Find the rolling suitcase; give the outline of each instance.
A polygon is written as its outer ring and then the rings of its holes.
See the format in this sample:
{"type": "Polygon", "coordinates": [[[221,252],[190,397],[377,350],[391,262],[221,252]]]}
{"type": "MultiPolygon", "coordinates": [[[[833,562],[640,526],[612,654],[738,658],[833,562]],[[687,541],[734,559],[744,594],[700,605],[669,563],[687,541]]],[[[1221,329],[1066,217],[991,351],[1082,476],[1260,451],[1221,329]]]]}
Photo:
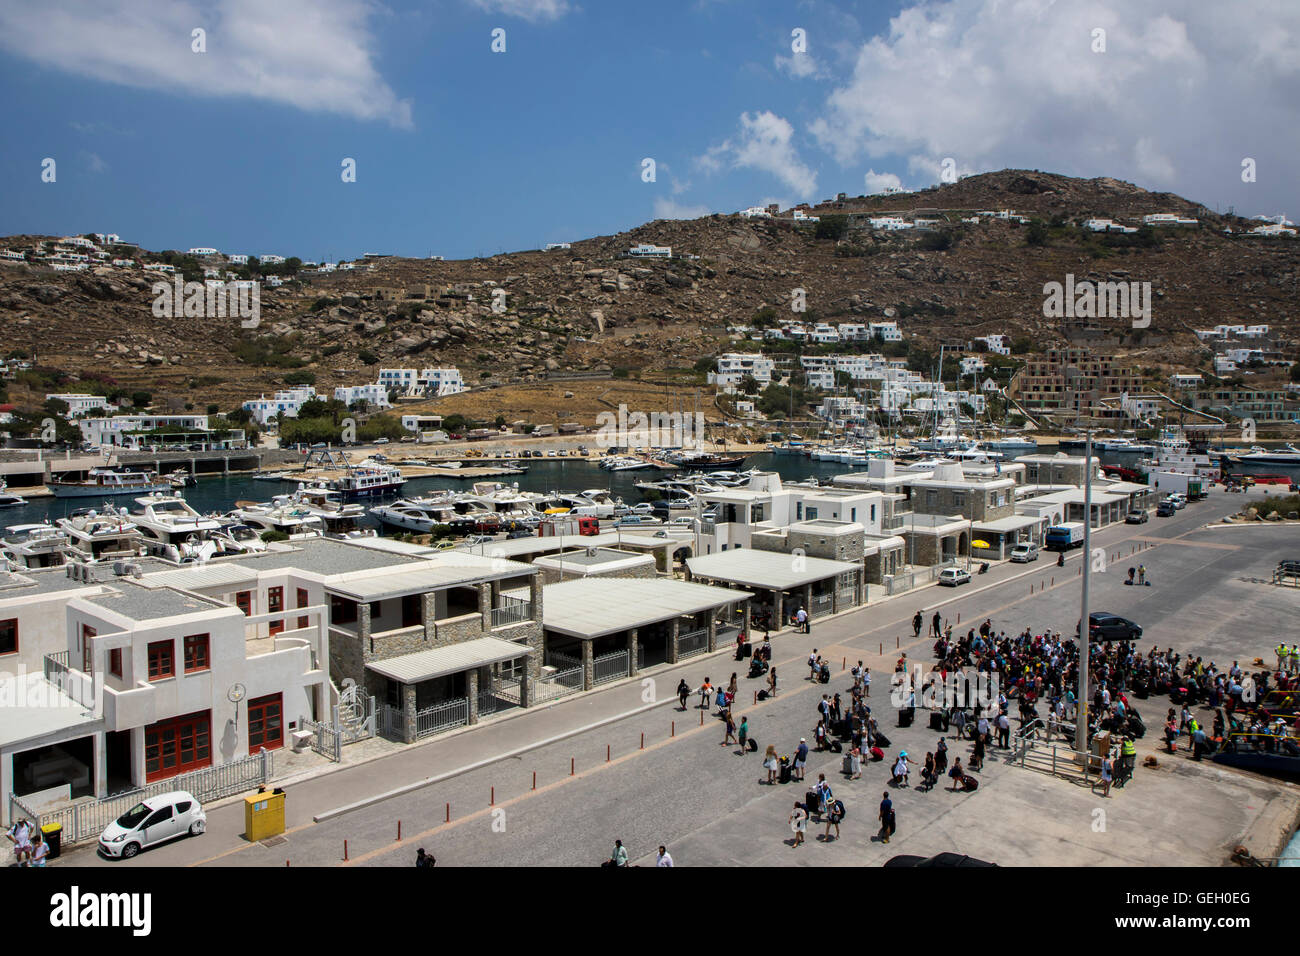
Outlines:
{"type": "Polygon", "coordinates": [[[760,701],[767,700],[769,695],[767,690],[759,690],[756,698],[760,701]]]}
{"type": "Polygon", "coordinates": [[[931,711],[929,718],[929,729],[942,732],[948,731],[948,723],[945,712],[940,711],[931,711]]]}
{"type": "Polygon", "coordinates": [[[886,748],[891,746],[891,740],[883,733],[877,732],[875,736],[875,743],[881,748],[886,748]]]}
{"type": "Polygon", "coordinates": [[[753,752],[757,752],[758,748],[758,744],[756,740],[752,738],[747,738],[747,747],[748,751],[753,752]]]}
{"type": "Polygon", "coordinates": [[[841,753],[843,748],[842,743],[838,740],[834,740],[830,742],[830,748],[833,752],[837,753],[841,753]]]}
{"type": "Polygon", "coordinates": [[[852,756],[847,754],[843,756],[842,765],[842,773],[847,776],[852,775],[852,756]]]}
{"type": "Polygon", "coordinates": [[[978,789],[979,783],[977,779],[969,775],[963,775],[962,780],[962,789],[966,792],[973,792],[978,789]]]}
{"type": "Polygon", "coordinates": [[[901,708],[898,712],[898,726],[902,728],[911,726],[913,722],[915,713],[914,708],[901,708]]]}
{"type": "Polygon", "coordinates": [[[784,784],[789,783],[791,778],[791,766],[789,757],[781,757],[779,760],[779,783],[784,784]]]}
{"type": "Polygon", "coordinates": [[[810,790],[806,792],[804,806],[810,817],[820,813],[820,801],[818,795],[815,791],[810,790]]]}

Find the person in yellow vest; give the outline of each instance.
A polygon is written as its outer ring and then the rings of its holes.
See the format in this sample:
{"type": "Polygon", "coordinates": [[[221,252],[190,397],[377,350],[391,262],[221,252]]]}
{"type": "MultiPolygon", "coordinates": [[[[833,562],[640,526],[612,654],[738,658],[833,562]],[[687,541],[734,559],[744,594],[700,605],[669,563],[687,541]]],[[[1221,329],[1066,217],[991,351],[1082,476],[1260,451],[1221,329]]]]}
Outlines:
{"type": "Polygon", "coordinates": [[[1116,783],[1117,787],[1122,787],[1132,775],[1135,767],[1136,759],[1136,748],[1133,738],[1126,735],[1122,740],[1121,747],[1120,771],[1116,783]]]}
{"type": "Polygon", "coordinates": [[[1277,668],[1280,672],[1285,670],[1289,660],[1289,652],[1284,642],[1280,642],[1275,649],[1278,657],[1278,664],[1277,668]]]}
{"type": "Polygon", "coordinates": [[[1300,672],[1300,645],[1294,644],[1291,647],[1289,661],[1290,673],[1295,673],[1300,672]]]}

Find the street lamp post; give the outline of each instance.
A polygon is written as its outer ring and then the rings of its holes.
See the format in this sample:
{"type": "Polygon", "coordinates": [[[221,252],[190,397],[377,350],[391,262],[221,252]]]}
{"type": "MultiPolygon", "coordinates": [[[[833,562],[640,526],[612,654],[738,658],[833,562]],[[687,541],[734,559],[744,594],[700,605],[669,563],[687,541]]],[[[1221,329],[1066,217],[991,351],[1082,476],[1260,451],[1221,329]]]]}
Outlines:
{"type": "Polygon", "coordinates": [[[1092,489],[1091,459],[1092,455],[1091,427],[1086,431],[1085,456],[1085,529],[1084,533],[1079,640],[1078,711],[1076,721],[1075,749],[1083,753],[1086,761],[1088,748],[1088,691],[1090,652],[1089,590],[1090,582],[1091,549],[1090,545],[1092,489]]]}

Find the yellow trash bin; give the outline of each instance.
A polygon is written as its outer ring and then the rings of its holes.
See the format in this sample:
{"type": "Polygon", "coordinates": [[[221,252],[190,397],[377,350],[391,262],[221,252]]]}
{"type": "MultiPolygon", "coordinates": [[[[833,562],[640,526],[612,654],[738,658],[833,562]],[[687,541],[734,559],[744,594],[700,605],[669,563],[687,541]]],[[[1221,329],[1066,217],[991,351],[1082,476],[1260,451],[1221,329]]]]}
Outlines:
{"type": "Polygon", "coordinates": [[[245,837],[251,841],[258,841],[281,834],[285,831],[285,793],[278,789],[274,792],[261,792],[245,796],[245,837]]]}

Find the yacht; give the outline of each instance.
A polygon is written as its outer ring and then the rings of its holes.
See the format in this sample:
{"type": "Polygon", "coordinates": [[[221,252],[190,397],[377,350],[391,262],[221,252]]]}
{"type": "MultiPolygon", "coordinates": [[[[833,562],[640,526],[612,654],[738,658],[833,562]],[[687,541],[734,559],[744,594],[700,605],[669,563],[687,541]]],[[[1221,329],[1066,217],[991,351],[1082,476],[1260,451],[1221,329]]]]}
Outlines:
{"type": "Polygon", "coordinates": [[[178,489],[195,486],[197,483],[196,475],[183,468],[179,468],[169,473],[166,478],[173,489],[178,489]]]}
{"type": "Polygon", "coordinates": [[[367,513],[361,504],[343,502],[335,492],[316,488],[303,488],[290,495],[273,497],[273,503],[300,507],[321,519],[326,537],[345,538],[375,537],[377,532],[372,528],[366,528],[361,523],[367,513]]]}
{"type": "Polygon", "coordinates": [[[382,497],[398,494],[406,481],[398,468],[388,465],[367,461],[350,468],[347,473],[327,482],[329,489],[338,493],[344,502],[350,502],[365,498],[382,497]]]}
{"type": "Polygon", "coordinates": [[[614,472],[636,470],[656,467],[652,462],[627,456],[613,456],[602,460],[600,465],[603,469],[614,472]]]}
{"type": "Polygon", "coordinates": [[[1249,462],[1267,464],[1300,465],[1300,450],[1289,443],[1276,449],[1267,449],[1257,446],[1252,447],[1251,452],[1240,456],[1238,460],[1244,463],[1249,462]]]}
{"type": "Polygon", "coordinates": [[[1178,428],[1168,428],[1162,433],[1161,437],[1155,444],[1155,455],[1150,459],[1142,459],[1141,464],[1149,471],[1164,471],[1197,476],[1216,482],[1222,479],[1222,471],[1220,465],[1213,460],[1203,451],[1194,449],[1178,428]]]}
{"type": "Polygon", "coordinates": [[[119,471],[109,468],[91,468],[85,480],[77,481],[51,480],[46,485],[56,497],[95,497],[125,495],[141,495],[168,492],[172,490],[171,482],[161,479],[153,472],[139,472],[119,471]]]}
{"type": "Polygon", "coordinates": [[[57,524],[67,537],[72,556],[82,561],[93,562],[139,556],[145,549],[145,539],[125,508],[118,509],[106,503],[102,510],[82,509],[75,511],[67,517],[58,520],[57,524]]]}
{"type": "Polygon", "coordinates": [[[11,567],[19,569],[36,569],[62,566],[68,559],[70,550],[68,537],[55,526],[47,523],[32,523],[8,526],[0,537],[0,555],[11,567]]]}
{"type": "Polygon", "coordinates": [[[283,501],[264,503],[240,501],[226,517],[240,524],[246,525],[259,532],[274,531],[288,535],[291,539],[324,535],[325,528],[322,519],[303,506],[283,501]]]}
{"type": "Polygon", "coordinates": [[[369,513],[387,525],[422,534],[430,533],[434,526],[450,524],[458,515],[452,502],[447,497],[441,498],[422,498],[400,499],[391,503],[370,508],[369,513]]]}
{"type": "Polygon", "coordinates": [[[990,449],[976,441],[967,448],[952,450],[944,453],[947,458],[961,462],[981,462],[988,463],[1000,461],[1006,456],[1002,453],[990,449]]]}
{"type": "Polygon", "coordinates": [[[25,499],[18,495],[8,491],[4,479],[0,478],[0,508],[13,507],[27,504],[25,499]]]}
{"type": "Polygon", "coordinates": [[[1094,448],[1103,451],[1117,453],[1141,453],[1152,454],[1157,450],[1153,444],[1135,441],[1127,438],[1119,437],[1094,442],[1094,448]]]}
{"type": "Polygon", "coordinates": [[[223,522],[214,517],[206,517],[200,514],[179,496],[166,494],[154,494],[136,498],[136,504],[140,506],[130,517],[143,536],[147,552],[173,562],[204,561],[221,554],[230,553],[225,542],[213,542],[209,540],[211,533],[223,529],[223,522]]]}
{"type": "Polygon", "coordinates": [[[987,448],[1013,457],[1021,455],[1034,453],[1037,449],[1037,443],[1034,439],[1018,438],[1003,438],[983,443],[987,448]]]}

